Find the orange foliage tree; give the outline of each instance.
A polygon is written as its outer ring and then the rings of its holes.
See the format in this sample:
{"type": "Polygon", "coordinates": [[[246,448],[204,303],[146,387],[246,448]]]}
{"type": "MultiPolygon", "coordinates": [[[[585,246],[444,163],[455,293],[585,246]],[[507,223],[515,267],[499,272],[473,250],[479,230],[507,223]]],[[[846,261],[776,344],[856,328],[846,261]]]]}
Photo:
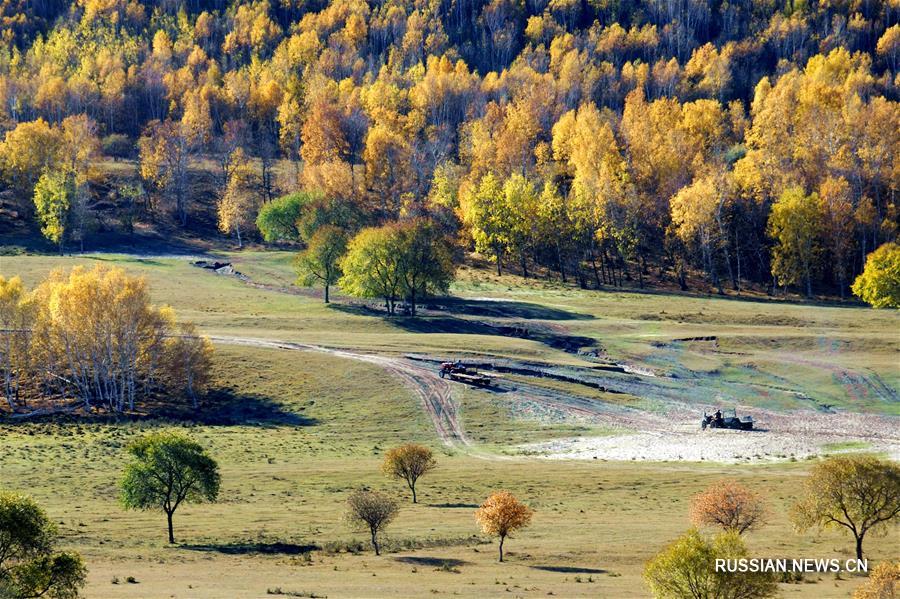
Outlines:
{"type": "Polygon", "coordinates": [[[526,505],[520,502],[510,493],[506,491],[499,491],[491,494],[475,513],[476,520],[481,526],[483,533],[499,538],[499,561],[503,562],[503,547],[505,539],[511,536],[513,532],[526,527],[530,524],[534,511],[526,505]]]}
{"type": "Polygon", "coordinates": [[[719,526],[727,531],[732,531],[740,534],[758,527],[764,522],[765,512],[765,504],[758,495],[737,482],[729,480],[724,480],[714,483],[703,492],[694,497],[691,504],[691,522],[697,526],[712,525],[719,526]]]}

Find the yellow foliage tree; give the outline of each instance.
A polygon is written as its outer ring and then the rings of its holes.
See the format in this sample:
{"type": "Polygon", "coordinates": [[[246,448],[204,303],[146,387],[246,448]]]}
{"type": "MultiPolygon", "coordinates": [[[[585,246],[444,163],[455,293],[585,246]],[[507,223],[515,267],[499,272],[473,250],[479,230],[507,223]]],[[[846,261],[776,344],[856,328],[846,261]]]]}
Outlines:
{"type": "Polygon", "coordinates": [[[31,353],[32,331],[35,315],[35,304],[28,295],[19,276],[7,279],[0,275],[0,372],[3,378],[3,392],[11,410],[15,410],[15,404],[20,398],[20,391],[24,385],[31,369],[32,351],[31,353]]]}
{"type": "Polygon", "coordinates": [[[852,533],[856,544],[856,559],[863,559],[863,541],[868,534],[886,533],[888,529],[900,515],[900,466],[893,462],[866,455],[849,455],[830,458],[814,466],[804,484],[803,494],[791,510],[791,517],[796,528],[802,531],[815,526],[825,528],[842,527],[852,533]]]}
{"type": "Polygon", "coordinates": [[[418,479],[436,468],[437,464],[430,449],[422,445],[410,443],[389,450],[385,455],[382,470],[386,476],[405,481],[411,491],[413,503],[417,503],[416,486],[418,479]]]}
{"type": "Polygon", "coordinates": [[[885,561],[875,566],[871,573],[867,582],[861,586],[854,592],[853,599],[895,599],[900,585],[900,561],[885,561]]]}
{"type": "Polygon", "coordinates": [[[172,309],[154,307],[150,302],[148,288],[145,279],[128,276],[123,269],[98,266],[92,269],[77,266],[68,273],[56,270],[30,294],[25,294],[19,282],[0,280],[0,326],[11,326],[20,332],[0,340],[4,348],[11,343],[11,353],[0,350],[5,373],[12,371],[9,382],[15,393],[23,392],[48,400],[55,398],[76,399],[84,410],[104,409],[111,412],[134,411],[137,401],[161,391],[192,396],[206,387],[210,367],[211,347],[188,322],[178,329],[172,309]]]}
{"type": "Polygon", "coordinates": [[[900,308],[900,245],[894,242],[889,242],[881,246],[868,256],[864,270],[857,278],[852,287],[853,293],[875,308],[900,308]]]}
{"type": "Polygon", "coordinates": [[[259,186],[252,164],[245,154],[242,148],[238,148],[231,154],[228,171],[226,188],[218,203],[218,221],[219,229],[224,233],[232,233],[236,236],[238,247],[242,247],[243,240],[242,233],[255,222],[260,202],[259,186]]]}
{"type": "Polygon", "coordinates": [[[795,187],[785,190],[773,205],[769,217],[769,234],[775,242],[772,261],[772,274],[780,285],[788,285],[804,283],[807,297],[812,297],[812,281],[820,248],[819,242],[820,214],[818,194],[806,195],[801,188],[795,187]]]}

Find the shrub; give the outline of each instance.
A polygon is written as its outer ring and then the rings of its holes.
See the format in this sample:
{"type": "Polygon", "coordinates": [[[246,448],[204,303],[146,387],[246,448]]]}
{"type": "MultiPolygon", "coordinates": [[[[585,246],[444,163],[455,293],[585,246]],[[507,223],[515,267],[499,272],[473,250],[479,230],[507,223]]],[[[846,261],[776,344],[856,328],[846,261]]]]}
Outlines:
{"type": "Polygon", "coordinates": [[[710,541],[701,536],[697,529],[691,529],[672,543],[647,563],[644,575],[654,597],[670,599],[705,599],[711,597],[740,597],[744,599],[759,599],[776,595],[777,586],[773,576],[768,573],[739,573],[717,572],[715,567],[716,559],[740,559],[748,554],[739,535],[735,532],[724,532],[710,541]]]}

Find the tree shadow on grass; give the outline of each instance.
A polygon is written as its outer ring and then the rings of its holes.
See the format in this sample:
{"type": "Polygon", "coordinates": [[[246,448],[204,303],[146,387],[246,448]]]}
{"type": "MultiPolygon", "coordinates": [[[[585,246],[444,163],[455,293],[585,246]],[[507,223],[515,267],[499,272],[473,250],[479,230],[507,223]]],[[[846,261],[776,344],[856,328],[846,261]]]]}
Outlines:
{"type": "Polygon", "coordinates": [[[568,334],[556,328],[555,330],[541,323],[517,323],[499,324],[460,318],[439,316],[439,317],[398,318],[390,321],[394,326],[413,333],[432,333],[486,335],[525,339],[538,342],[555,349],[575,354],[585,348],[595,348],[599,345],[595,338],[568,334]]]}
{"type": "Polygon", "coordinates": [[[300,414],[273,398],[256,394],[236,393],[234,389],[220,387],[210,391],[205,399],[203,409],[193,414],[192,419],[200,423],[210,425],[277,425],[310,426],[317,424],[319,420],[300,414]]]}
{"type": "Polygon", "coordinates": [[[403,563],[426,567],[435,567],[439,568],[444,567],[453,568],[468,565],[468,561],[452,558],[427,557],[411,556],[402,556],[395,558],[395,561],[403,563]]]}
{"type": "Polygon", "coordinates": [[[478,504],[466,503],[437,503],[433,504],[428,504],[428,507],[441,508],[477,508],[480,506],[478,504]]]}
{"type": "MultiPolygon", "coordinates": [[[[451,297],[435,297],[427,300],[419,305],[420,316],[431,316],[442,313],[451,315],[476,316],[491,318],[558,321],[591,320],[595,318],[593,315],[581,313],[534,303],[504,300],[480,300],[451,297]]],[[[353,314],[388,317],[383,302],[372,301],[363,303],[358,301],[351,303],[338,303],[330,304],[330,308],[353,314]]],[[[402,306],[398,305],[396,319],[402,318],[402,306]]]]}
{"type": "Polygon", "coordinates": [[[482,300],[452,297],[439,297],[427,301],[425,305],[427,310],[472,316],[482,316],[494,318],[522,319],[527,320],[590,320],[595,319],[593,315],[581,313],[534,303],[504,300],[482,300]]]}
{"type": "Polygon", "coordinates": [[[232,555],[264,554],[273,555],[298,555],[320,549],[316,544],[301,544],[278,542],[232,542],[230,543],[190,544],[181,544],[179,548],[193,551],[218,553],[232,555]]]}
{"type": "MultiPolygon", "coordinates": [[[[376,309],[368,305],[331,304],[332,309],[351,314],[380,317],[387,323],[406,332],[421,334],[449,334],[495,336],[526,339],[544,344],[551,348],[575,354],[585,348],[597,348],[598,343],[595,338],[566,334],[565,329],[557,325],[553,326],[539,321],[532,322],[528,319],[539,319],[538,310],[542,319],[559,320],[594,317],[530,304],[526,304],[525,314],[493,314],[494,317],[506,317],[517,316],[524,319],[523,322],[479,320],[448,315],[436,312],[431,304],[416,317],[401,315],[388,316],[385,311],[376,309]]],[[[455,313],[467,315],[493,316],[477,312],[470,312],[464,309],[457,309],[455,313]]],[[[481,302],[485,304],[499,304],[504,302],[481,302]]],[[[507,302],[512,305],[519,302],[507,302]]]]}
{"type": "Polygon", "coordinates": [[[595,568],[591,568],[571,566],[559,566],[537,565],[535,566],[531,566],[531,568],[544,571],[560,573],[575,574],[601,574],[606,573],[606,570],[595,568]]]}

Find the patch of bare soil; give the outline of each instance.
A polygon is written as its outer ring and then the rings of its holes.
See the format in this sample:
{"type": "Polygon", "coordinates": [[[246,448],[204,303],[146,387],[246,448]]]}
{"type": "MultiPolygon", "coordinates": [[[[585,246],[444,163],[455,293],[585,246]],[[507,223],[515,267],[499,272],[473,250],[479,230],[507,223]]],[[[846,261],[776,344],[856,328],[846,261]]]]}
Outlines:
{"type": "MultiPolygon", "coordinates": [[[[522,454],[551,459],[588,459],[666,461],[757,462],[802,459],[846,446],[884,453],[900,460],[900,418],[890,416],[804,410],[779,412],[757,408],[736,408],[739,415],[752,414],[756,431],[700,430],[701,406],[667,398],[664,409],[639,409],[572,394],[535,384],[517,382],[511,384],[500,379],[502,396],[517,413],[545,421],[575,419],[612,431],[609,436],[560,439],[516,447],[522,454]]],[[[452,391],[452,383],[440,378],[432,364],[438,359],[421,356],[396,357],[362,353],[283,341],[235,337],[212,337],[213,342],[301,351],[314,351],[378,365],[399,379],[419,397],[439,436],[445,444],[478,455],[460,423],[452,391]]],[[[505,362],[501,365],[479,365],[540,378],[547,377],[594,386],[593,379],[575,380],[569,372],[561,373],[554,369],[540,370],[533,365],[505,362]]],[[[638,377],[631,374],[631,387],[647,391],[655,377],[638,377]],[[646,388],[634,380],[646,378],[646,388]]]]}
{"type": "Polygon", "coordinates": [[[759,462],[801,459],[838,450],[842,447],[853,447],[886,454],[894,459],[900,459],[900,421],[897,417],[844,413],[824,413],[804,410],[781,413],[754,408],[745,410],[738,409],[739,414],[752,413],[757,430],[747,431],[715,429],[701,430],[696,406],[684,406],[679,410],[676,406],[663,416],[626,409],[595,415],[594,421],[609,427],[623,429],[622,435],[562,439],[519,447],[525,453],[553,459],[588,459],[666,461],[759,462]]]}

